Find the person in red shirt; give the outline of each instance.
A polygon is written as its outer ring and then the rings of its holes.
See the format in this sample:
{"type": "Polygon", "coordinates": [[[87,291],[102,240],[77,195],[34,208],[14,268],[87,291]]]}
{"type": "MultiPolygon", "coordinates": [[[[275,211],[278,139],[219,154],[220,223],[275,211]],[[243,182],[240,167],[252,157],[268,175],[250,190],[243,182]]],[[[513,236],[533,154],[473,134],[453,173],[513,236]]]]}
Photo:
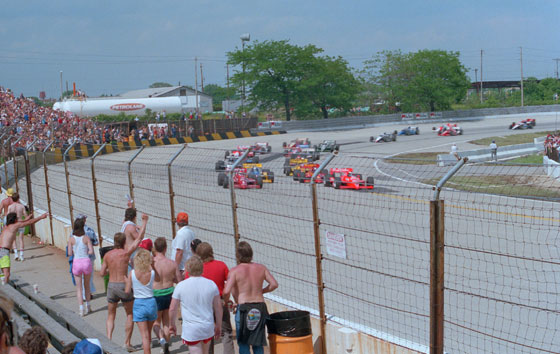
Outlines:
{"type": "MultiPolygon", "coordinates": [[[[214,282],[218,288],[221,298],[229,272],[228,266],[223,262],[214,259],[212,246],[206,242],[201,242],[196,248],[196,254],[203,260],[203,271],[202,276],[214,282]]],[[[232,328],[230,320],[229,303],[228,299],[223,300],[223,308],[222,331],[221,333],[223,346],[223,354],[234,354],[234,346],[232,336],[232,328]]],[[[214,339],[212,339],[209,353],[214,354],[214,339]]],[[[189,277],[188,273],[185,274],[185,280],[189,277]]]]}

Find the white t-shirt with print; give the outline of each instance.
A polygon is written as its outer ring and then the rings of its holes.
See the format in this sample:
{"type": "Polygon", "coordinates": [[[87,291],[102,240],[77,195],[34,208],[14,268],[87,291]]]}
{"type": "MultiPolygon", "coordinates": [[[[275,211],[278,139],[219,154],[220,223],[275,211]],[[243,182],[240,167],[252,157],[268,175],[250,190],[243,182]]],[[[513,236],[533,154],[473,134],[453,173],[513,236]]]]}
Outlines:
{"type": "Polygon", "coordinates": [[[183,249],[183,255],[181,261],[179,265],[179,270],[184,270],[186,261],[192,256],[192,252],[190,246],[195,237],[195,233],[186,226],[183,226],[177,233],[175,238],[172,242],[172,254],[171,259],[175,261],[177,249],[183,249]]]}

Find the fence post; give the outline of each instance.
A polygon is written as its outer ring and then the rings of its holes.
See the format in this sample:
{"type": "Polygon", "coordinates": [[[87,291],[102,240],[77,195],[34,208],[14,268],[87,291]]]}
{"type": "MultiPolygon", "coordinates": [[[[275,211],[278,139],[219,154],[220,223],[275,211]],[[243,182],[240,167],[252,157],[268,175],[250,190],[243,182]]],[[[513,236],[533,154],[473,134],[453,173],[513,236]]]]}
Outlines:
{"type": "Polygon", "coordinates": [[[101,229],[100,220],[101,219],[99,211],[99,201],[97,191],[95,169],[94,163],[95,159],[105,148],[106,144],[104,143],[94,154],[91,158],[91,164],[92,184],[94,196],[94,201],[96,217],[97,228],[99,239],[99,246],[101,249],[103,241],[103,237],[101,229]]]}
{"type": "Polygon", "coordinates": [[[310,184],[312,201],[313,221],[314,239],[317,279],[317,284],[319,308],[321,339],[321,354],[327,354],[326,337],[326,323],[327,321],[325,312],[324,293],[324,285],[322,271],[322,260],[323,258],[321,249],[320,232],[320,222],[318,209],[317,190],[316,179],[321,172],[334,158],[339,153],[336,151],[328,157],[315,171],[311,178],[310,184]]]}
{"type": "Polygon", "coordinates": [[[175,217],[174,194],[172,178],[172,171],[171,166],[174,161],[181,153],[185,149],[187,145],[186,144],[182,144],[181,148],[175,153],[167,163],[168,173],[169,196],[170,200],[170,212],[171,216],[172,236],[174,240],[176,233],[175,223],[176,219],[175,217]]]}
{"type": "Polygon", "coordinates": [[[12,138],[13,137],[8,137],[6,141],[4,142],[2,146],[3,146],[4,154],[3,153],[4,158],[4,162],[5,178],[5,188],[8,189],[9,187],[9,178],[7,164],[8,159],[9,155],[8,150],[6,147],[6,146],[12,138]]]}
{"type": "Polygon", "coordinates": [[[142,147],[135,153],[133,155],[128,161],[127,164],[128,182],[129,186],[129,195],[132,200],[132,207],[135,207],[134,188],[134,186],[132,178],[131,165],[132,163],[140,153],[144,150],[145,146],[143,144],[142,147]]]}
{"type": "Polygon", "coordinates": [[[15,142],[10,145],[11,146],[13,162],[14,178],[15,183],[16,187],[16,191],[17,191],[19,195],[18,173],[18,171],[16,155],[16,150],[13,146],[19,142],[23,137],[19,137],[15,142]]]}
{"type": "MultiPolygon", "coordinates": [[[[36,137],[33,141],[29,146],[26,147],[24,154],[24,158],[26,178],[26,183],[28,202],[28,207],[31,213],[33,213],[34,209],[31,180],[30,173],[30,168],[28,152],[33,147],[36,142],[36,137]]],[[[36,236],[35,225],[31,223],[30,229],[32,236],[36,236]]]]}
{"type": "Polygon", "coordinates": [[[228,183],[228,188],[230,188],[231,203],[232,209],[233,226],[234,232],[234,241],[235,247],[234,254],[236,252],[240,237],[239,232],[238,222],[237,215],[237,205],[236,201],[235,188],[233,180],[233,175],[235,170],[240,163],[244,160],[251,150],[249,147],[243,154],[243,155],[238,158],[232,166],[226,183],[228,183]]]}
{"type": "Polygon", "coordinates": [[[73,208],[71,194],[71,190],[69,180],[69,175],[67,163],[67,155],[70,150],[71,149],[75,146],[76,142],[73,142],[66,150],[63,155],[65,174],[67,189],[67,193],[69,206],[70,220],[72,228],[73,230],[74,223],[73,208]]]}
{"type": "Polygon", "coordinates": [[[445,272],[444,265],[444,257],[445,245],[444,234],[445,230],[444,223],[445,216],[444,207],[444,201],[440,199],[440,195],[441,189],[444,185],[468,160],[466,157],[459,160],[455,166],[444,175],[434,188],[434,197],[430,204],[430,354],[444,354],[444,276],[445,272]]]}
{"type": "Polygon", "coordinates": [[[53,228],[51,203],[49,187],[48,176],[48,172],[46,156],[46,152],[52,146],[54,142],[50,142],[43,151],[43,163],[45,178],[45,185],[47,201],[48,210],[49,214],[49,218],[51,237],[51,244],[54,245],[54,235],[53,228]]]}

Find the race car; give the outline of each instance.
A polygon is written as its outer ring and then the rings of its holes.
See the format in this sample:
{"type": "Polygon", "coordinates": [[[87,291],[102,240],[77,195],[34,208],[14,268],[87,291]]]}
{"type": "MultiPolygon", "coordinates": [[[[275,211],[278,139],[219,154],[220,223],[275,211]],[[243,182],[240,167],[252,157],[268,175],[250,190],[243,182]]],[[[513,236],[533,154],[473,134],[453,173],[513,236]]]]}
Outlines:
{"type": "Polygon", "coordinates": [[[535,119],[530,118],[526,119],[520,122],[523,123],[533,126],[531,127],[535,127],[536,125],[536,119],[535,119]]]}
{"type": "Polygon", "coordinates": [[[257,177],[261,177],[264,183],[274,183],[274,172],[273,172],[269,169],[264,169],[262,168],[262,164],[255,164],[247,163],[242,165],[247,171],[247,173],[248,177],[256,179],[257,177]]]}
{"type": "MultiPolygon", "coordinates": [[[[293,172],[293,177],[294,181],[298,181],[301,183],[309,183],[312,177],[315,172],[321,165],[314,163],[312,164],[302,164],[298,166],[293,172]]],[[[317,183],[323,183],[325,176],[325,172],[323,171],[317,175],[315,181],[317,183]]]]}
{"type": "Polygon", "coordinates": [[[335,140],[324,140],[321,144],[317,145],[314,146],[315,151],[320,152],[330,152],[337,151],[339,150],[339,146],[336,142],[335,140]]]}
{"type": "Polygon", "coordinates": [[[304,158],[296,157],[298,158],[288,158],[285,160],[284,167],[284,174],[287,176],[293,175],[294,169],[299,169],[299,165],[308,163],[309,161],[308,159],[304,158]]]}
{"type": "MultiPolygon", "coordinates": [[[[215,165],[215,171],[225,171],[230,170],[232,165],[242,156],[243,152],[239,150],[225,151],[225,159],[217,161],[215,165]]],[[[259,163],[259,157],[255,155],[251,150],[246,157],[244,161],[246,163],[259,163]]]]}
{"type": "Polygon", "coordinates": [[[284,142],[283,143],[282,147],[286,150],[293,148],[293,147],[308,148],[311,146],[311,141],[307,138],[299,138],[294,140],[293,139],[290,143],[284,142]]]}
{"type": "Polygon", "coordinates": [[[271,152],[271,146],[266,142],[262,143],[256,142],[252,147],[252,151],[253,151],[260,154],[266,154],[271,152]]]}
{"type": "MultiPolygon", "coordinates": [[[[257,177],[253,178],[249,176],[246,169],[240,168],[241,169],[236,169],[233,175],[233,184],[234,188],[243,189],[262,189],[263,185],[263,181],[261,177],[257,177]]],[[[230,180],[226,177],[222,179],[222,184],[223,188],[229,188],[230,184],[230,180]]]]}
{"type": "Polygon", "coordinates": [[[331,168],[328,173],[324,181],[325,187],[333,187],[333,185],[335,189],[353,189],[357,190],[362,189],[374,189],[374,177],[368,177],[364,180],[361,174],[355,174],[352,168],[331,168]]]}
{"type": "Polygon", "coordinates": [[[508,128],[512,130],[519,130],[532,129],[533,127],[533,125],[529,124],[524,121],[519,122],[521,123],[512,122],[512,123],[508,128]]]}
{"type": "Polygon", "coordinates": [[[414,127],[408,126],[408,127],[401,130],[398,134],[399,135],[419,135],[419,129],[418,127],[414,127]]]}
{"type": "Polygon", "coordinates": [[[397,137],[397,131],[394,131],[394,132],[390,134],[385,132],[376,138],[372,136],[370,138],[370,142],[377,142],[375,143],[383,142],[387,142],[396,141],[397,137]]]}
{"type": "Polygon", "coordinates": [[[437,132],[438,136],[453,136],[462,135],[463,133],[463,129],[455,124],[448,123],[438,128],[432,126],[432,130],[434,130],[437,132]]]}

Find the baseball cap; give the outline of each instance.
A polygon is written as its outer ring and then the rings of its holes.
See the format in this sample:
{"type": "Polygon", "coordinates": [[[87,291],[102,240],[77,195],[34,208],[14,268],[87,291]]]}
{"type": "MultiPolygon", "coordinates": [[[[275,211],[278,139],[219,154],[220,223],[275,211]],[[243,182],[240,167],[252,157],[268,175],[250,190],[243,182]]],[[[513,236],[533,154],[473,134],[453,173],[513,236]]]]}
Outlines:
{"type": "Polygon", "coordinates": [[[9,188],[7,189],[5,194],[9,197],[11,197],[12,196],[14,192],[13,188],[9,188]]]}
{"type": "Polygon", "coordinates": [[[90,338],[88,339],[84,339],[77,343],[73,351],[73,354],[103,354],[102,347],[99,340],[94,338],[90,338]]]}
{"type": "Polygon", "coordinates": [[[188,223],[188,214],[184,212],[179,212],[181,213],[178,213],[176,220],[177,223],[188,223]]]}
{"type": "Polygon", "coordinates": [[[145,239],[140,243],[139,247],[143,248],[149,251],[151,251],[153,247],[153,244],[151,239],[145,239]]]}

